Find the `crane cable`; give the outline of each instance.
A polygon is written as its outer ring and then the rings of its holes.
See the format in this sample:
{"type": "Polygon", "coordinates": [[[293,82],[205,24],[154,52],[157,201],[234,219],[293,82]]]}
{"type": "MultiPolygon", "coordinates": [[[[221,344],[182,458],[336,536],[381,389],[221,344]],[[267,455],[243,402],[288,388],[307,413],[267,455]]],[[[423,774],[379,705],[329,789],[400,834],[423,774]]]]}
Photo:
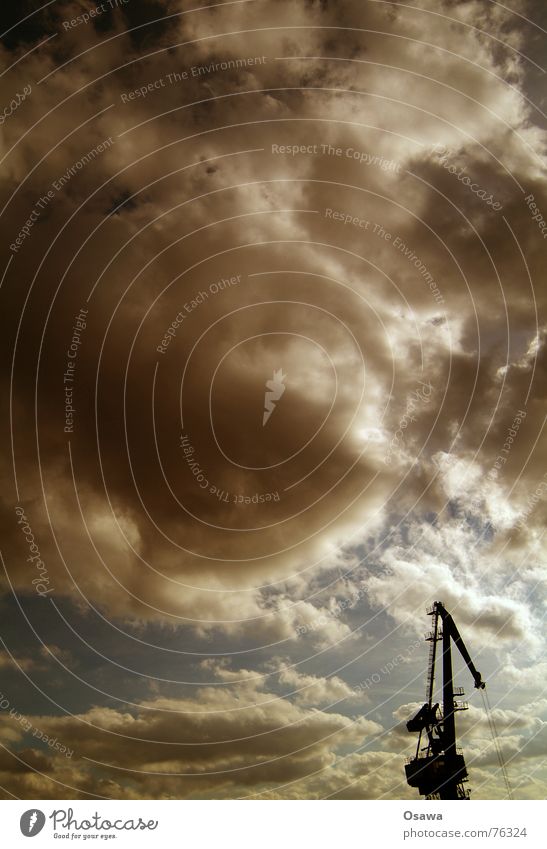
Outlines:
{"type": "Polygon", "coordinates": [[[503,776],[506,787],[508,799],[513,800],[513,797],[505,764],[499,741],[494,718],[488,695],[485,689],[481,689],[481,694],[484,708],[487,718],[494,745],[495,747],[500,768],[503,776]]]}

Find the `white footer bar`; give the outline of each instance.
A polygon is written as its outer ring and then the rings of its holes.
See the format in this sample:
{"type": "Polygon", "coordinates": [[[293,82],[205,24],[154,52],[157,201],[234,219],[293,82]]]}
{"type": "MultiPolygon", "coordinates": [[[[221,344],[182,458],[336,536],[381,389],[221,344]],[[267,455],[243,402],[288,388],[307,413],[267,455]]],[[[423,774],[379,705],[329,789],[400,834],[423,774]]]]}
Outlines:
{"type": "Polygon", "coordinates": [[[543,849],[547,846],[546,801],[401,802],[397,801],[186,801],[47,801],[1,801],[2,845],[8,848],[33,845],[39,847],[76,845],[126,847],[190,847],[196,849],[343,849],[410,847],[476,847],[483,846],[543,849]]]}

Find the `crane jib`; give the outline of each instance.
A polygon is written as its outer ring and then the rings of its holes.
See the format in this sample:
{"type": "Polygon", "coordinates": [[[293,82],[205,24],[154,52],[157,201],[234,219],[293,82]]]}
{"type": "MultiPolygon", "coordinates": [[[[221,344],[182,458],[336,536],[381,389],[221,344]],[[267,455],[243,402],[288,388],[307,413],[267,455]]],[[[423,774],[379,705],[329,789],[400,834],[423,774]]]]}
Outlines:
{"type": "Polygon", "coordinates": [[[459,711],[467,709],[467,704],[456,699],[464,694],[462,688],[454,688],[452,666],[452,642],[456,645],[471,673],[476,688],[484,689],[485,685],[480,674],[473,663],[469,653],[452,617],[442,602],[435,602],[428,612],[433,618],[433,629],[425,638],[431,643],[430,649],[425,703],[414,717],[407,722],[407,731],[419,734],[416,754],[405,766],[407,781],[410,786],[418,789],[421,794],[431,799],[452,800],[469,798],[469,791],[465,785],[468,779],[468,775],[463,753],[457,748],[455,715],[459,711]],[[438,644],[440,644],[440,656],[442,668],[442,711],[439,703],[433,703],[437,658],[439,653],[438,644]],[[425,746],[420,746],[425,733],[425,746]]]}

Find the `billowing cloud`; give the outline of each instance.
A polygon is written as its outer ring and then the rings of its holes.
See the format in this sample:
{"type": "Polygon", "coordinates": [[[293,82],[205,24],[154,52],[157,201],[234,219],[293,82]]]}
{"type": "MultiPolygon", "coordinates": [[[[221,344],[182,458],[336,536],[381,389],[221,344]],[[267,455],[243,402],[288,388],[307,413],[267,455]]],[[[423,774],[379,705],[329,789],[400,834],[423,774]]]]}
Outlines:
{"type": "MultiPolygon", "coordinates": [[[[525,674],[531,703],[541,695],[542,679],[531,672],[544,653],[546,475],[546,294],[542,279],[547,210],[544,122],[537,100],[541,4],[427,3],[417,9],[398,4],[293,0],[217,4],[188,10],[179,0],[133,1],[89,15],[92,5],[61,0],[38,11],[25,2],[2,38],[0,156],[4,232],[1,294],[6,321],[0,382],[6,399],[0,504],[3,600],[15,606],[23,632],[53,648],[37,660],[14,650],[30,680],[50,662],[71,677],[69,716],[40,716],[41,728],[58,731],[80,755],[115,765],[101,780],[54,757],[55,784],[101,795],[238,794],[368,796],[402,794],[391,744],[360,752],[359,735],[372,727],[352,714],[375,697],[356,698],[355,686],[401,652],[397,641],[422,631],[425,607],[438,597],[450,608],[493,677],[499,668],[516,680],[525,674]],[[179,671],[147,684],[126,713],[103,679],[109,662],[129,671],[139,668],[139,642],[180,652],[205,705],[217,699],[223,720],[189,719],[187,755],[179,756],[177,726],[166,715],[190,712],[195,699],[168,690],[179,671]],[[248,652],[250,680],[276,674],[283,696],[232,682],[216,655],[248,652]],[[108,650],[85,629],[90,620],[112,628],[114,643],[108,650]],[[203,685],[208,650],[225,688],[203,685]],[[131,727],[159,744],[128,748],[123,738],[131,727]],[[248,692],[255,695],[236,722],[231,708],[248,692]],[[191,770],[172,790],[160,774],[191,770]],[[257,732],[248,748],[237,742],[245,724],[257,732]],[[306,746],[298,754],[290,729],[300,725],[306,746]],[[129,769],[150,770],[146,785],[128,777],[129,769]],[[237,777],[214,780],[207,775],[234,768],[237,777]],[[225,735],[225,749],[199,745],[225,735]],[[342,760],[335,760],[329,734],[337,738],[342,760]]],[[[50,793],[31,768],[17,793],[50,793]]],[[[388,693],[375,722],[391,723],[388,693]]],[[[490,762],[476,758],[487,776],[490,762]]]]}

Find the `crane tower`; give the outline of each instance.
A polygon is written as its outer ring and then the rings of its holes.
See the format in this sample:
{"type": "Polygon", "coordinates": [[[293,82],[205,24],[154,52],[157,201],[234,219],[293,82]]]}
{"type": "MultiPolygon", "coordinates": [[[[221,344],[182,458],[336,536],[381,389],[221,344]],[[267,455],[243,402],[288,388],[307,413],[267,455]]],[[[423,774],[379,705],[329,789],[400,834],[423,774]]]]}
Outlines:
{"type": "Polygon", "coordinates": [[[429,799],[453,800],[469,799],[469,792],[465,786],[468,775],[463,755],[456,745],[455,713],[468,708],[467,703],[455,700],[463,695],[462,688],[454,688],[453,681],[451,646],[454,641],[471,672],[476,688],[482,689],[486,686],[474,665],[452,617],[441,602],[436,601],[427,613],[433,617],[433,629],[425,638],[430,642],[429,662],[426,697],[427,701],[413,718],[407,722],[407,731],[419,733],[416,755],[405,765],[407,783],[429,799]],[[438,642],[442,642],[442,674],[443,678],[442,695],[442,712],[439,703],[433,704],[433,698],[438,642]],[[426,735],[426,745],[421,747],[424,731],[426,735]]]}

